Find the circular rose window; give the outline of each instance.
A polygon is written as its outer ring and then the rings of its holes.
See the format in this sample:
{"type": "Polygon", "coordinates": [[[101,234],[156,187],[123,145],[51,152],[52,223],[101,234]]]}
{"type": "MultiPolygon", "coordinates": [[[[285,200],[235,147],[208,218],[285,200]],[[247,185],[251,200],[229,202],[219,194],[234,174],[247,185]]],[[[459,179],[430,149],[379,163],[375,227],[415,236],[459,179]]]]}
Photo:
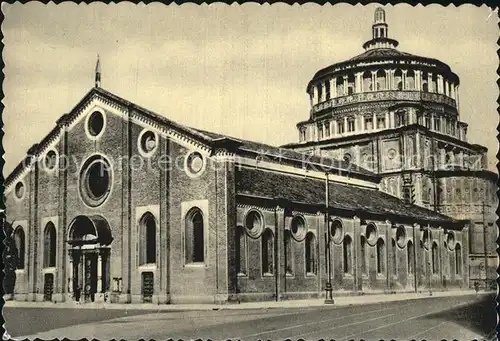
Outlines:
{"type": "Polygon", "coordinates": [[[366,228],[366,238],[367,242],[370,246],[374,246],[376,243],[378,238],[377,233],[377,229],[375,225],[373,224],[369,224],[366,228]]]}
{"type": "Polygon", "coordinates": [[[152,154],[155,150],[157,146],[157,138],[156,134],[151,131],[144,131],[140,136],[139,146],[143,154],[148,154],[146,155],[152,154]]]}
{"type": "Polygon", "coordinates": [[[343,228],[342,224],[339,220],[335,220],[330,223],[330,232],[332,239],[332,240],[335,244],[339,244],[342,242],[343,238],[343,228]]]}
{"type": "Polygon", "coordinates": [[[298,241],[302,240],[305,236],[305,222],[303,218],[299,216],[297,216],[292,219],[291,226],[291,228],[292,236],[298,241]]]}
{"type": "Polygon", "coordinates": [[[99,135],[102,131],[104,127],[104,117],[102,113],[97,111],[94,111],[90,116],[88,120],[88,130],[91,136],[95,136],[99,135]]]}
{"type": "Polygon", "coordinates": [[[400,248],[404,248],[406,244],[406,230],[404,226],[399,226],[396,231],[396,237],[397,243],[400,248]]]}
{"type": "Polygon", "coordinates": [[[19,199],[23,198],[25,189],[23,182],[18,182],[15,186],[15,196],[19,199]]]}
{"type": "Polygon", "coordinates": [[[186,168],[188,172],[192,175],[196,175],[202,172],[204,165],[204,160],[201,154],[197,152],[192,152],[194,153],[189,154],[186,160],[186,168]]]}
{"type": "Polygon", "coordinates": [[[46,155],[44,160],[46,169],[50,170],[54,169],[57,163],[57,155],[55,151],[54,150],[50,150],[46,155]]]}
{"type": "Polygon", "coordinates": [[[112,178],[110,165],[108,161],[102,157],[98,156],[95,156],[88,159],[83,166],[80,178],[80,187],[82,198],[88,205],[93,207],[101,205],[106,199],[110,191],[112,178]]]}
{"type": "Polygon", "coordinates": [[[250,236],[255,238],[259,236],[262,230],[263,226],[263,221],[262,217],[260,213],[256,211],[250,211],[247,215],[245,221],[245,226],[247,231],[250,236]]]}
{"type": "Polygon", "coordinates": [[[394,159],[396,157],[396,153],[397,154],[395,149],[392,148],[388,150],[387,155],[390,160],[394,159]]]}

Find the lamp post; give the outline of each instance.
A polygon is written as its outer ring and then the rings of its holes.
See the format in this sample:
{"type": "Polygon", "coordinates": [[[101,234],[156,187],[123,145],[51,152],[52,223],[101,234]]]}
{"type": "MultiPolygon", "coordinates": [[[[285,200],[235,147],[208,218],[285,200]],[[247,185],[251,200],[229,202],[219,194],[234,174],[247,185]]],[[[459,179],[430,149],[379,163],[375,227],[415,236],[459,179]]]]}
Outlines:
{"type": "Polygon", "coordinates": [[[485,207],[486,205],[483,199],[481,206],[482,206],[482,210],[483,230],[483,235],[484,261],[485,289],[486,291],[488,288],[488,258],[487,239],[487,234],[488,232],[486,227],[487,223],[486,220],[485,207]]]}
{"type": "Polygon", "coordinates": [[[327,255],[326,259],[328,280],[325,287],[326,295],[324,304],[334,304],[332,293],[333,290],[332,285],[331,257],[331,252],[330,248],[331,244],[331,234],[329,212],[329,182],[328,173],[326,173],[325,190],[325,204],[326,210],[325,214],[326,240],[327,245],[326,246],[327,255]]]}
{"type": "Polygon", "coordinates": [[[431,231],[429,227],[429,226],[425,228],[424,233],[424,248],[426,249],[427,253],[428,260],[427,261],[428,283],[429,289],[429,296],[432,296],[432,274],[433,270],[431,266],[431,261],[433,262],[434,261],[433,256],[432,248],[431,243],[431,231]]]}
{"type": "Polygon", "coordinates": [[[431,270],[430,265],[431,267],[431,263],[429,260],[428,265],[428,270],[429,276],[428,274],[429,284],[429,296],[432,296],[432,291],[431,270]]]}

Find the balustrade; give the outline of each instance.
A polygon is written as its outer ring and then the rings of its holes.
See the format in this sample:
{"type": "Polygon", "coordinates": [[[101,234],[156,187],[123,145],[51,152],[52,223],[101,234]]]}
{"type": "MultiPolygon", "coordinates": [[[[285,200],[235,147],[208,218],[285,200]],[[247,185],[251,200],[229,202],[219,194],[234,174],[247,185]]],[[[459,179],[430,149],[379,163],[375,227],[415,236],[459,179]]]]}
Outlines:
{"type": "Polygon", "coordinates": [[[443,94],[415,91],[385,90],[387,91],[375,91],[362,93],[358,93],[330,99],[330,100],[314,105],[312,109],[313,113],[326,109],[336,107],[357,103],[388,100],[394,100],[418,102],[422,101],[439,103],[451,106],[456,107],[456,101],[453,99],[443,94]]]}

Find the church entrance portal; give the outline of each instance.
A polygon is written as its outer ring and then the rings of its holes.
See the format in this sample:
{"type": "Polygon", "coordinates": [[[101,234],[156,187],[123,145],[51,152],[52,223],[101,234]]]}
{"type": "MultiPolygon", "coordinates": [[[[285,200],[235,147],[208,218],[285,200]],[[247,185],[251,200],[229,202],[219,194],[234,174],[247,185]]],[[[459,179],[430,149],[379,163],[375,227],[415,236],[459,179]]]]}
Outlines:
{"type": "Polygon", "coordinates": [[[104,218],[100,216],[79,216],[74,219],[70,225],[69,253],[70,268],[69,281],[69,290],[74,300],[81,303],[85,303],[99,301],[104,301],[106,292],[109,291],[109,266],[110,246],[112,239],[109,226],[104,218]]]}

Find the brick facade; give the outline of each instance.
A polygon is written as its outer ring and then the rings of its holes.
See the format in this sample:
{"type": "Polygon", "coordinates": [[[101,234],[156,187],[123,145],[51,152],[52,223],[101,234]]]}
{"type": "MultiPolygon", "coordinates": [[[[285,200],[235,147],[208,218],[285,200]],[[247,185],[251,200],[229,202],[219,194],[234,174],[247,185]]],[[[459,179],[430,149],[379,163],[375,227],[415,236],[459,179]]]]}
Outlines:
{"type": "MultiPolygon", "coordinates": [[[[239,179],[246,169],[254,169],[255,158],[236,140],[178,125],[96,87],[90,91],[71,113],[64,116],[47,138],[33,148],[27,163],[17,168],[7,179],[6,203],[8,221],[12,227],[14,240],[21,228],[25,235],[25,267],[16,271],[14,299],[33,301],[51,300],[55,302],[81,300],[133,303],[150,302],[159,304],[189,302],[203,303],[258,300],[275,300],[322,296],[329,276],[326,268],[328,233],[325,223],[328,216],[342,225],[340,237],[330,242],[331,276],[335,294],[367,292],[414,291],[426,289],[429,282],[425,280],[429,265],[421,259],[417,246],[422,234],[422,227],[429,226],[440,253],[450,252],[442,242],[447,228],[454,233],[455,242],[462,244],[462,266],[466,267],[468,246],[465,223],[412,206],[396,213],[390,221],[382,219],[380,212],[371,217],[370,209],[364,213],[332,204],[325,210],[324,201],[306,187],[301,191],[313,199],[307,204],[291,195],[276,193],[276,199],[248,193],[239,179]],[[95,203],[85,200],[87,162],[94,159],[109,163],[109,185],[102,201],[95,203]],[[384,242],[377,254],[377,246],[366,245],[366,265],[362,265],[360,242],[370,224],[376,227],[377,241],[384,242]],[[408,274],[407,241],[414,241],[415,249],[417,288],[413,275],[408,274]],[[89,116],[99,111],[104,119],[102,132],[94,136],[90,133],[89,116]],[[393,251],[391,244],[399,225],[406,229],[405,244],[393,251]],[[258,232],[249,230],[247,218],[250,211],[263,217],[258,232]],[[52,150],[56,152],[60,166],[48,170],[46,155],[52,150]],[[56,228],[55,246],[47,242],[45,230],[50,222],[56,228]],[[145,152],[141,144],[146,131],[155,141],[153,150],[145,152]],[[55,267],[44,267],[43,252],[55,252],[55,267]],[[154,247],[153,262],[143,262],[143,247],[154,247]],[[144,216],[154,225],[154,233],[145,236],[144,216]],[[272,245],[263,243],[263,234],[272,235],[272,245]],[[194,171],[188,169],[194,154],[198,160],[194,171]],[[199,212],[202,225],[195,225],[193,212],[199,212]],[[194,230],[202,234],[202,245],[195,242],[194,230]],[[263,273],[263,258],[268,259],[268,273],[263,273]],[[413,220],[403,213],[406,209],[416,215],[413,220]],[[296,217],[300,217],[301,227],[295,228],[296,217]],[[391,272],[394,259],[396,272],[391,272]],[[351,239],[349,248],[343,245],[351,239]]],[[[296,182],[297,175],[317,177],[315,188],[320,189],[324,173],[271,159],[260,161],[258,167],[269,180],[272,174],[295,174],[288,179],[296,182]]],[[[361,185],[368,194],[377,192],[378,179],[370,173],[352,173],[347,177],[337,170],[332,178],[354,194],[361,185]]],[[[431,275],[432,288],[466,287],[468,280],[465,270],[460,278],[452,273],[446,280],[441,272],[431,275]]],[[[398,201],[385,204],[384,208],[396,212],[402,204],[398,201]]],[[[295,186],[282,185],[284,190],[295,186]]]]}

